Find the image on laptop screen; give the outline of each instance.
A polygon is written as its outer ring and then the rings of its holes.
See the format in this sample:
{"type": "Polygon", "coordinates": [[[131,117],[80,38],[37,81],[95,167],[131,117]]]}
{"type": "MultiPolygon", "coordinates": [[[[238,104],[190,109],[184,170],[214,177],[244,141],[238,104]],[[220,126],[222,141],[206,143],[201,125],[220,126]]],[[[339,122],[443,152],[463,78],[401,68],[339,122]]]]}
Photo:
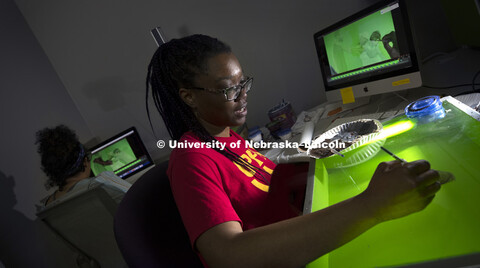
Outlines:
{"type": "Polygon", "coordinates": [[[90,149],[92,156],[90,162],[93,175],[97,176],[104,171],[111,171],[123,179],[125,179],[138,172],[150,167],[154,164],[139,135],[136,129],[132,127],[114,136],[90,149]]]}

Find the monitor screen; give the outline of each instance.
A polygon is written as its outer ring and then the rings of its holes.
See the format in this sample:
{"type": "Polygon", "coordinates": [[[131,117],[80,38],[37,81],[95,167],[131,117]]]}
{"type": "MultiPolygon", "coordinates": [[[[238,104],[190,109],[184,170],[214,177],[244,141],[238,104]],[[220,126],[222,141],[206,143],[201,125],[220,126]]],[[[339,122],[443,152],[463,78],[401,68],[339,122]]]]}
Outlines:
{"type": "Polygon", "coordinates": [[[350,89],[356,97],[360,97],[421,86],[421,80],[406,8],[402,0],[382,1],[316,33],[314,38],[328,100],[337,100],[342,99],[341,89],[350,89]]]}
{"type": "Polygon", "coordinates": [[[139,135],[136,129],[132,127],[114,136],[90,149],[92,156],[90,163],[91,163],[92,174],[96,176],[104,171],[111,171],[121,178],[125,179],[136,173],[141,171],[154,165],[154,164],[139,135]]]}

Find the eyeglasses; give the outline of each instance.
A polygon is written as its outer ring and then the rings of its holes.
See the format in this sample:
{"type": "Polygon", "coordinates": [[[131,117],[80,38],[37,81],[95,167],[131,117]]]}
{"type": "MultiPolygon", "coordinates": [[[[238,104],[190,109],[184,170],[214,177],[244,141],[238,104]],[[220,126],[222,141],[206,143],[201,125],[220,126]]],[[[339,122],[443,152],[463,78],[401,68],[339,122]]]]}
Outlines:
{"type": "Polygon", "coordinates": [[[245,92],[249,92],[251,89],[253,81],[253,77],[247,77],[246,80],[245,80],[238,85],[230,87],[223,89],[209,89],[205,88],[195,87],[189,88],[191,89],[204,90],[208,92],[215,93],[223,93],[227,101],[233,101],[237,99],[240,94],[242,89],[245,89],[245,92]]]}

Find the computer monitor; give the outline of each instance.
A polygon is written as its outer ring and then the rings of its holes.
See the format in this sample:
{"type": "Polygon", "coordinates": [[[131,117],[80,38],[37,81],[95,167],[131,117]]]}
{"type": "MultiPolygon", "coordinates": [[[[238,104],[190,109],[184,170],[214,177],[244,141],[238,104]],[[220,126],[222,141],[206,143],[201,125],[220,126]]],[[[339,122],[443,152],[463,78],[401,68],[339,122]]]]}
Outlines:
{"type": "Polygon", "coordinates": [[[111,171],[121,178],[125,179],[133,175],[154,165],[154,164],[139,135],[135,127],[132,127],[124,131],[89,149],[92,155],[92,157],[90,162],[93,175],[97,176],[104,171],[111,171]]]}
{"type": "Polygon", "coordinates": [[[390,0],[377,3],[314,34],[314,38],[328,101],[336,101],[341,100],[345,103],[353,102],[356,98],[422,86],[421,78],[406,7],[403,0],[390,0]]]}

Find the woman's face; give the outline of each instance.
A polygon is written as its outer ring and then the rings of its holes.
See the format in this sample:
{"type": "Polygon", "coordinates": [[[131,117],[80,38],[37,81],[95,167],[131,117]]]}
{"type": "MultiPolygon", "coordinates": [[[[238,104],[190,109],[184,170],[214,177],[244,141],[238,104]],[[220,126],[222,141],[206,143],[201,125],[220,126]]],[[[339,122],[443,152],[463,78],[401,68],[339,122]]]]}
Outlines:
{"type": "MultiPolygon", "coordinates": [[[[197,117],[210,133],[209,128],[217,128],[217,130],[221,130],[231,126],[239,126],[245,123],[247,112],[247,94],[243,88],[240,94],[235,101],[227,101],[223,93],[214,93],[201,90],[192,90],[194,105],[190,105],[194,111],[197,117]]],[[[194,86],[197,87],[211,89],[223,89],[237,85],[244,81],[245,78],[238,60],[233,53],[223,53],[210,58],[207,62],[207,70],[206,74],[200,74],[195,77],[194,86]]]]}

